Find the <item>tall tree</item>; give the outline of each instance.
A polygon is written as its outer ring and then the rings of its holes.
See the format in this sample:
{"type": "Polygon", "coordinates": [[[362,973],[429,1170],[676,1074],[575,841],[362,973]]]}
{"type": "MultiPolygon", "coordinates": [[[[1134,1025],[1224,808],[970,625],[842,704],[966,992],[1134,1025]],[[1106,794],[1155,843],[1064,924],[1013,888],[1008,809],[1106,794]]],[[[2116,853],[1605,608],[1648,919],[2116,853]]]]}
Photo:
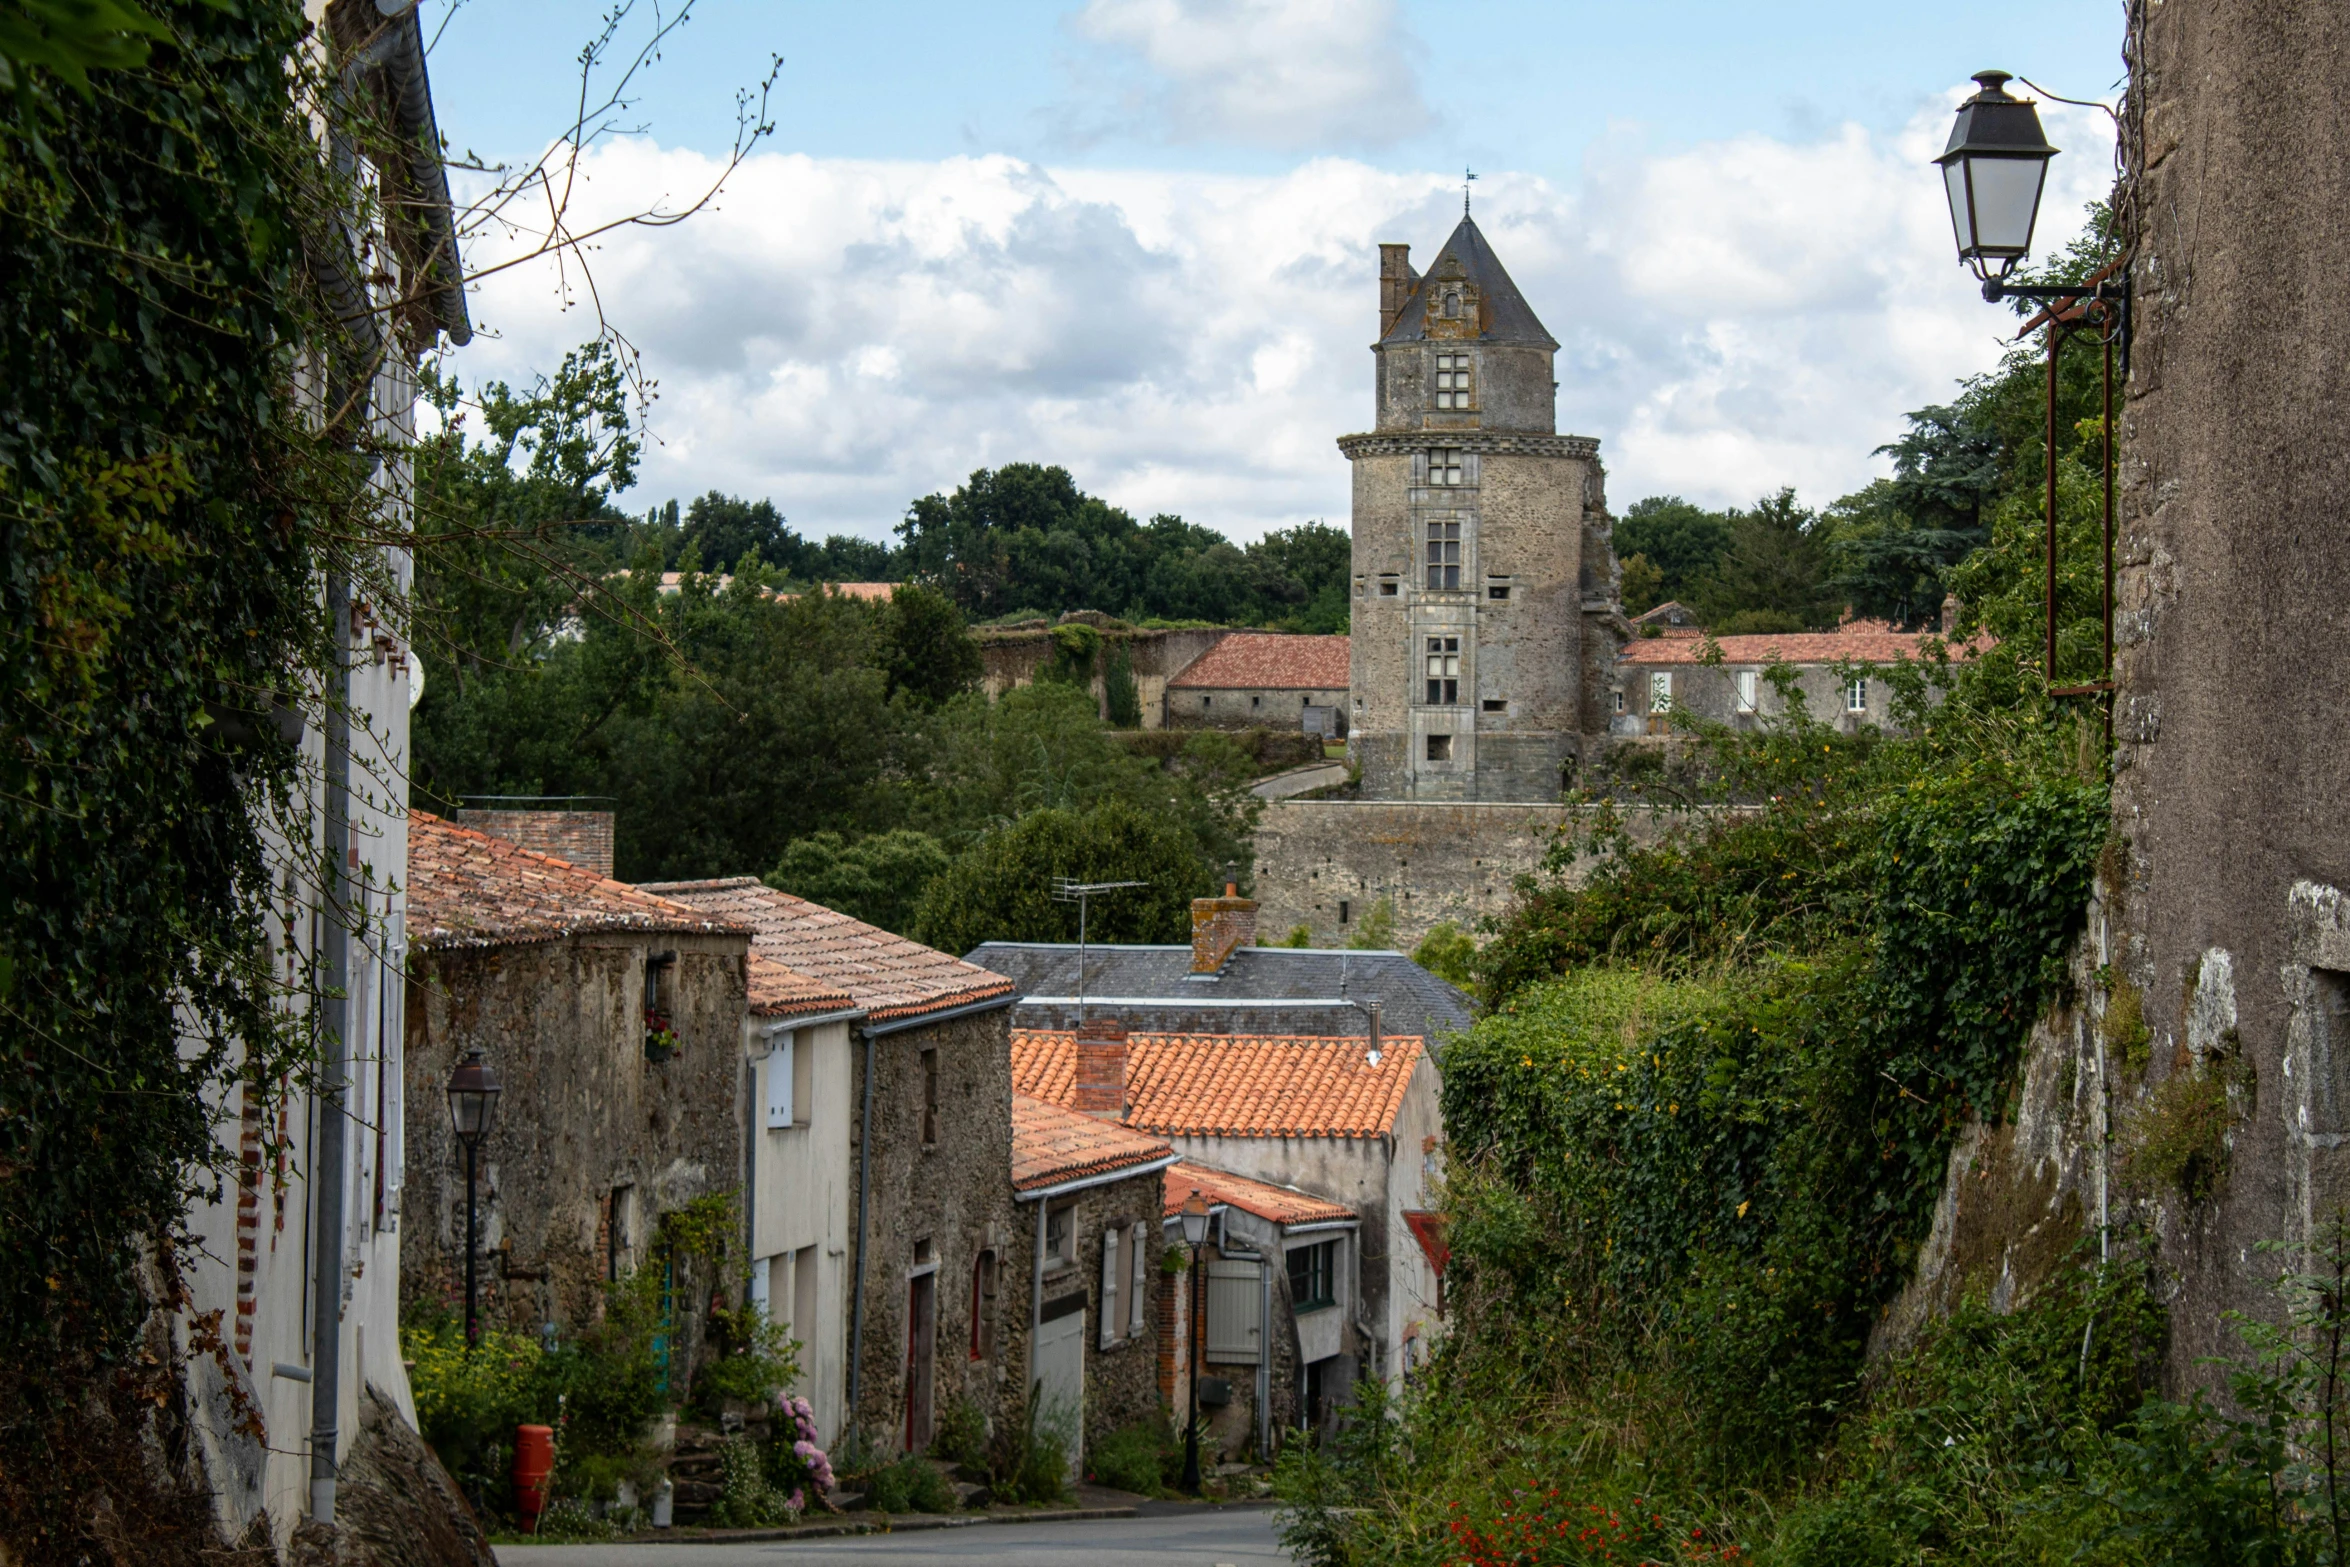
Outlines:
{"type": "Polygon", "coordinates": [[[1731,525],[1727,516],[1706,510],[1675,495],[1650,496],[1632,504],[1614,527],[1614,548],[1619,559],[1641,556],[1656,574],[1655,597],[1640,607],[1644,610],[1666,600],[1690,601],[1730,546],[1731,525]]]}
{"type": "Polygon", "coordinates": [[[1843,605],[1831,581],[1827,535],[1812,512],[1800,505],[1791,486],[1758,501],[1752,509],[1731,513],[1728,549],[1699,585],[1699,610],[1718,634],[1833,626],[1843,605]]]}

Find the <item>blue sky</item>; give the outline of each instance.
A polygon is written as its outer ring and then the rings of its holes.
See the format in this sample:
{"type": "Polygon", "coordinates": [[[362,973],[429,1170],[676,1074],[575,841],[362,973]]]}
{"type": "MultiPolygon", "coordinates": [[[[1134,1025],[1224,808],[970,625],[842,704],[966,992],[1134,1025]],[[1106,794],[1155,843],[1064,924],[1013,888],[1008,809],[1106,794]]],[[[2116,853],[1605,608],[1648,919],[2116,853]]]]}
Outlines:
{"type": "MultiPolygon", "coordinates": [[[[714,487],[773,496],[804,530],[883,534],[910,499],[988,462],[1054,460],[1135,511],[1178,510],[1244,537],[1310,516],[1344,518],[1347,475],[1330,441],[1369,416],[1363,268],[1378,238],[1408,239],[1426,257],[1456,215],[1461,167],[1476,167],[1479,218],[1563,349],[1560,425],[1602,438],[1613,505],[1667,489],[1726,504],[1791,481],[1820,502],[1867,479],[1901,415],[1996,361],[2001,320],[1966,291],[1926,167],[1968,71],[1997,64],[2071,96],[2107,96],[2119,75],[2120,8],[2110,0],[1962,5],[1392,4],[1385,0],[1086,0],[1079,4],[823,6],[703,0],[642,81],[629,121],[648,134],[598,151],[583,214],[687,199],[731,138],[733,94],[782,54],[773,136],[711,211],[673,229],[618,234],[589,260],[606,320],[662,385],[639,503],[714,487]]],[[[452,144],[527,162],[566,121],[595,7],[558,0],[472,0],[450,14],[427,0],[436,105],[452,144]]],[[[475,300],[485,338],[455,361],[461,376],[528,376],[595,327],[543,266],[502,274],[475,300]]],[[[2058,240],[2111,164],[2102,115],[2049,107],[2059,160],[2044,238],[2058,240]]],[[[514,241],[488,230],[472,242],[477,266],[514,241]]]]}

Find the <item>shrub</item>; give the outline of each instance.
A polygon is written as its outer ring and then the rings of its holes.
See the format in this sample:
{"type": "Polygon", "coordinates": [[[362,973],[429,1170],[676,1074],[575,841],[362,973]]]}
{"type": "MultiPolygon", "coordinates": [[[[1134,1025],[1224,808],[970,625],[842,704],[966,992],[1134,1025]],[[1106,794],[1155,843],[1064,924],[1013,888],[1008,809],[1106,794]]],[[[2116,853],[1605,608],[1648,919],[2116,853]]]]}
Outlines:
{"type": "Polygon", "coordinates": [[[2146,1187],[2167,1189],[2193,1203],[2211,1197],[2227,1173],[2227,1135],[2232,1119],[2227,1086],[2216,1067],[2181,1066],[2157,1084],[2145,1103],[2127,1117],[2122,1128],[2121,1166],[2127,1180],[2146,1187]]]}
{"type": "Polygon", "coordinates": [[[1391,951],[1394,943],[1394,908],[1392,900],[1383,896],[1375,901],[1364,913],[1353,934],[1346,944],[1350,950],[1391,951]]]}
{"type": "Polygon", "coordinates": [[[1043,1409],[1040,1390],[1032,1389],[1024,1417],[1019,1423],[1001,1422],[990,1445],[989,1470],[997,1499],[1017,1503],[1051,1503],[1068,1497],[1069,1456],[1074,1422],[1073,1411],[1043,1409]]]}
{"type": "Polygon", "coordinates": [[[460,1323],[451,1318],[423,1318],[403,1327],[402,1342],[421,1433],[452,1476],[472,1488],[497,1485],[501,1477],[499,1455],[510,1448],[513,1429],[541,1414],[544,1384],[539,1375],[542,1349],[536,1337],[488,1328],[469,1352],[460,1323]]]}
{"type": "Polygon", "coordinates": [[[748,1528],[767,1527],[787,1520],[795,1512],[788,1497],[770,1481],[766,1459],[760,1445],[745,1435],[726,1440],[720,1449],[723,1468],[722,1495],[711,1511],[711,1521],[721,1527],[748,1528]]]}
{"type": "Polygon", "coordinates": [[[933,1454],[950,1462],[975,1468],[984,1468],[987,1459],[988,1423],[985,1415],[976,1402],[964,1395],[957,1395],[948,1402],[940,1417],[931,1448],[933,1454]]]}
{"type": "Polygon", "coordinates": [[[1453,922],[1447,921],[1433,926],[1411,954],[1413,961],[1446,981],[1465,989],[1473,984],[1472,964],[1476,954],[1476,945],[1473,937],[1453,922]]]}
{"type": "Polygon", "coordinates": [[[1166,1420],[1150,1420],[1122,1427],[1094,1444],[1090,1456],[1091,1478],[1097,1483],[1148,1497],[1159,1495],[1168,1478],[1168,1461],[1171,1454],[1179,1475],[1181,1460],[1181,1446],[1172,1440],[1166,1420]]]}
{"type": "Polygon", "coordinates": [[[867,1503],[874,1510],[885,1513],[942,1513],[954,1511],[959,1505],[958,1493],[937,1467],[920,1456],[910,1454],[873,1472],[868,1478],[867,1503]]]}

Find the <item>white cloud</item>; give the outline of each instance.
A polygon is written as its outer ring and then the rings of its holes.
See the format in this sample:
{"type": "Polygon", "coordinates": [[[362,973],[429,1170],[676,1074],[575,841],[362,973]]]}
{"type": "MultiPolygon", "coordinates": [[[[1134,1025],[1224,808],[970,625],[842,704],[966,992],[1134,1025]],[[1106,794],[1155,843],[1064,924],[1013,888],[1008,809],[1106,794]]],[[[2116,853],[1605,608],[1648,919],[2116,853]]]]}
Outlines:
{"type": "Polygon", "coordinates": [[[1425,129],[1432,119],[1420,92],[1409,40],[1401,28],[1393,0],[1092,0],[1073,20],[1080,35],[1130,56],[1145,73],[1140,83],[1105,83],[1123,114],[1153,117],[1176,139],[1230,141],[1287,149],[1389,145],[1425,129]]]}
{"type": "MultiPolygon", "coordinates": [[[[1423,265],[1458,219],[1451,183],[1326,157],[1271,178],[1047,169],[1004,157],[884,164],[766,154],[739,170],[718,208],[671,230],[617,232],[590,257],[603,305],[661,385],[636,505],[718,489],[772,497],[801,530],[885,536],[911,499],[1008,460],[1052,461],[1139,515],[1171,510],[1242,537],[1311,517],[1345,521],[1350,482],[1333,440],[1370,420],[1376,241],[1407,238],[1423,265]]],[[[1670,490],[1709,503],[1743,503],[1786,482],[1822,503],[1885,470],[1870,451],[1897,433],[1903,411],[1949,398],[1955,378],[1991,366],[2014,319],[1982,303],[1956,264],[1932,171],[1944,110],[1886,141],[1852,128],[1813,144],[1746,138],[1659,157],[1603,145],[1572,192],[1528,174],[1491,173],[1479,182],[1479,222],[1539,315],[1559,340],[1559,428],[1601,438],[1613,505],[1670,490]]],[[[594,328],[556,305],[546,272],[520,268],[492,279],[474,305],[486,336],[457,361],[467,379],[528,377],[594,328]]],[[[2103,119],[2051,109],[2051,131],[2070,152],[2052,174],[2041,244],[2052,252],[2106,181],[2103,119]]],[[[700,157],[634,141],[596,154],[586,200],[618,210],[709,177],[700,157]]]]}

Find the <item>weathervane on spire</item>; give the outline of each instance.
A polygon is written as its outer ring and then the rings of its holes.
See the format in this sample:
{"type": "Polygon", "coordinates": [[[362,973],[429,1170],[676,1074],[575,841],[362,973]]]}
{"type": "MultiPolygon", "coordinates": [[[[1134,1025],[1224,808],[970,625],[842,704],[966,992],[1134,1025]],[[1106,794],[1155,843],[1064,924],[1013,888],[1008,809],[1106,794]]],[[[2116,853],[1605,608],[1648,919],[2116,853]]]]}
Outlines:
{"type": "Polygon", "coordinates": [[[1477,178],[1472,169],[1465,166],[1464,171],[1464,200],[1463,204],[1464,218],[1468,217],[1470,213],[1470,197],[1469,184],[1477,178]]]}

